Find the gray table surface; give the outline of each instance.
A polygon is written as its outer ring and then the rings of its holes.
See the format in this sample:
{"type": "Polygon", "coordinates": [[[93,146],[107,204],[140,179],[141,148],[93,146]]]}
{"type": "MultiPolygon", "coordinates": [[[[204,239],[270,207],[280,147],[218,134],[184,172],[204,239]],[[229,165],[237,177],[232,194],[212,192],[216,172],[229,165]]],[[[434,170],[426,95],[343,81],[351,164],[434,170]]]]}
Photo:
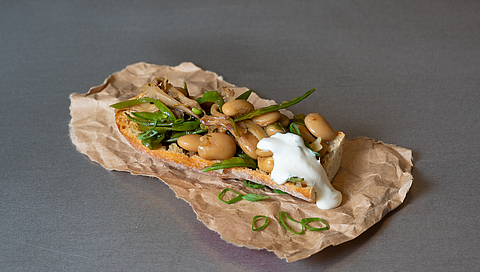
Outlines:
{"type": "Polygon", "coordinates": [[[480,1],[134,1],[19,1],[0,2],[0,80],[2,91],[0,102],[0,271],[470,271],[479,270],[479,221],[480,82],[480,1]],[[293,263],[287,263],[268,252],[237,247],[227,243],[197,220],[194,211],[160,180],[106,170],[77,151],[69,137],[69,94],[84,93],[111,74],[139,61],[174,66],[186,60],[220,74],[229,82],[254,89],[261,96],[283,101],[314,87],[318,88],[318,98],[293,107],[292,111],[321,112],[334,127],[345,132],[348,139],[364,136],[412,149],[415,163],[413,186],[402,205],[356,239],[293,263]]]}

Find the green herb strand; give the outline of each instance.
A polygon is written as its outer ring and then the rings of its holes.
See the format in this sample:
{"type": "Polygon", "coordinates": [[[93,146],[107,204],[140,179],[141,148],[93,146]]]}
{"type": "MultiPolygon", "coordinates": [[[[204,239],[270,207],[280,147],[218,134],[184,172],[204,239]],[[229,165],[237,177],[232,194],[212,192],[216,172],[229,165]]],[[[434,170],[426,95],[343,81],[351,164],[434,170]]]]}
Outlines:
{"type": "Polygon", "coordinates": [[[154,124],[152,128],[146,132],[139,135],[138,138],[141,140],[145,140],[150,138],[158,134],[159,132],[154,129],[156,127],[157,123],[157,119],[156,118],[154,124]]]}
{"type": "Polygon", "coordinates": [[[267,216],[263,215],[258,215],[254,217],[253,216],[252,225],[252,230],[254,231],[258,231],[263,229],[267,226],[269,222],[269,218],[267,216]],[[263,225],[257,228],[255,228],[255,224],[257,219],[259,219],[260,218],[265,218],[265,221],[263,225]]]}
{"type": "Polygon", "coordinates": [[[251,112],[244,115],[238,117],[233,120],[236,122],[249,119],[250,119],[255,116],[262,115],[262,114],[275,111],[289,107],[298,103],[307,97],[317,89],[312,89],[300,97],[297,97],[290,101],[285,101],[280,104],[276,105],[272,105],[267,107],[257,109],[251,112]]]}
{"type": "Polygon", "coordinates": [[[239,137],[237,125],[234,121],[233,118],[230,117],[229,120],[232,122],[234,130],[235,136],[239,137]]]}
{"type": "MultiPolygon", "coordinates": [[[[298,127],[297,123],[293,122],[289,125],[289,128],[290,132],[297,135],[301,137],[301,133],[298,127]]],[[[306,142],[308,141],[303,140],[306,147],[312,151],[315,155],[317,157],[321,157],[321,154],[313,150],[309,143],[306,142]]]]}
{"type": "Polygon", "coordinates": [[[251,188],[260,189],[265,187],[265,185],[256,183],[246,180],[242,180],[242,181],[246,186],[251,188]]]}
{"type": "Polygon", "coordinates": [[[170,142],[175,142],[182,136],[192,134],[198,134],[203,133],[209,131],[205,128],[200,127],[198,128],[193,130],[176,132],[177,133],[172,134],[168,140],[165,140],[165,142],[172,143],[170,142]]]}
{"type": "Polygon", "coordinates": [[[160,146],[161,142],[165,137],[165,133],[159,133],[154,136],[144,140],[141,140],[142,144],[143,145],[147,147],[148,149],[153,150],[157,149],[160,146]]]}
{"type": "Polygon", "coordinates": [[[232,158],[225,160],[221,162],[212,164],[213,165],[204,169],[203,168],[203,172],[207,172],[209,171],[222,169],[236,167],[246,167],[255,169],[257,166],[254,160],[252,159],[245,158],[239,157],[232,157],[232,158]]]}
{"type": "Polygon", "coordinates": [[[117,109],[122,109],[127,107],[141,104],[145,103],[154,102],[155,100],[155,99],[148,97],[141,97],[143,98],[134,99],[121,102],[110,105],[110,107],[117,109]]]}
{"type": "MultiPolygon", "coordinates": [[[[124,114],[127,116],[128,120],[129,119],[140,125],[149,126],[153,126],[155,123],[154,119],[150,120],[148,120],[142,117],[134,116],[136,115],[131,115],[127,113],[124,114]]],[[[170,126],[174,124],[173,122],[163,122],[159,123],[157,122],[156,126],[170,126]]],[[[134,114],[136,113],[131,113],[134,114]]]]}
{"type": "Polygon", "coordinates": [[[262,200],[269,199],[270,197],[262,195],[250,193],[249,193],[242,197],[245,200],[249,201],[254,202],[262,200]]]}
{"type": "Polygon", "coordinates": [[[176,117],[175,116],[169,108],[160,101],[159,100],[155,100],[154,103],[157,108],[166,116],[166,119],[172,122],[174,122],[176,121],[176,117]]]}
{"type": "Polygon", "coordinates": [[[251,89],[243,93],[236,98],[238,100],[247,100],[252,92],[253,90],[251,89]]]}
{"type": "Polygon", "coordinates": [[[189,97],[190,97],[189,92],[187,85],[186,81],[185,83],[184,81],[184,88],[186,92],[186,96],[189,97]]]}
{"type": "Polygon", "coordinates": [[[301,133],[299,129],[297,124],[293,122],[293,123],[290,124],[289,127],[290,132],[299,136],[301,136],[301,133]]]}
{"type": "Polygon", "coordinates": [[[154,129],[160,132],[171,131],[187,131],[194,130],[200,127],[200,121],[198,120],[194,120],[196,121],[187,121],[180,123],[173,124],[169,126],[158,126],[154,129]]]}
{"type": "Polygon", "coordinates": [[[147,121],[151,121],[155,119],[157,119],[163,122],[167,119],[167,116],[161,112],[159,111],[155,112],[131,112],[131,115],[137,118],[139,118],[143,119],[147,121]]]}

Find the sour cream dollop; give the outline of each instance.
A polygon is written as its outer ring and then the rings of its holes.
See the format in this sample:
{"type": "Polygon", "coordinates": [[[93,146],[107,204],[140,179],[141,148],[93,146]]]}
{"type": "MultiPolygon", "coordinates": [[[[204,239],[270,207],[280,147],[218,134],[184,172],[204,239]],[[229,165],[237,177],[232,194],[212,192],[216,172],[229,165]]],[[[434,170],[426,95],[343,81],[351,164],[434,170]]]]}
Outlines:
{"type": "Polygon", "coordinates": [[[317,160],[314,153],[306,147],[302,138],[296,134],[290,133],[283,134],[277,133],[268,138],[265,138],[258,142],[257,148],[269,150],[273,153],[274,165],[271,175],[271,179],[279,185],[285,183],[288,178],[295,177],[304,178],[304,183],[315,188],[316,196],[316,203],[318,208],[323,209],[331,209],[339,206],[342,201],[342,194],[334,188],[329,181],[325,171],[319,160],[317,160]]]}

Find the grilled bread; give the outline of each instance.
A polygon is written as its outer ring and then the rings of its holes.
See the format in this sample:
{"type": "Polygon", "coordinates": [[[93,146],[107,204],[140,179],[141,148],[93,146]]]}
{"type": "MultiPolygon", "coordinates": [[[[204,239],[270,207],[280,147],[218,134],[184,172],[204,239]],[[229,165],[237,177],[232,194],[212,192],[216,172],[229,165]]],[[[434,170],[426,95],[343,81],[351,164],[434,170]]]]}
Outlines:
{"type": "MultiPolygon", "coordinates": [[[[221,160],[215,159],[208,159],[202,158],[196,151],[189,151],[179,146],[176,142],[164,143],[155,149],[151,149],[144,145],[138,135],[145,134],[145,128],[142,130],[141,126],[130,117],[131,112],[138,110],[132,107],[125,107],[115,111],[115,121],[119,131],[134,149],[154,159],[175,167],[207,174],[224,178],[228,178],[242,180],[246,180],[265,185],[271,188],[283,191],[291,195],[309,202],[316,202],[316,193],[313,186],[309,186],[300,182],[289,182],[279,185],[271,179],[271,174],[259,168],[255,169],[244,167],[233,167],[203,172],[204,169],[211,166],[215,163],[221,162],[221,160]]],[[[321,154],[321,163],[331,183],[339,169],[345,138],[345,134],[339,131],[335,131],[332,139],[326,141],[322,141],[321,154]]],[[[156,85],[162,91],[162,81],[166,88],[167,84],[164,79],[160,79],[150,85],[142,87],[144,93],[132,99],[137,99],[148,95],[146,89],[156,85]]],[[[231,132],[222,131],[234,139],[238,140],[231,132]]]]}

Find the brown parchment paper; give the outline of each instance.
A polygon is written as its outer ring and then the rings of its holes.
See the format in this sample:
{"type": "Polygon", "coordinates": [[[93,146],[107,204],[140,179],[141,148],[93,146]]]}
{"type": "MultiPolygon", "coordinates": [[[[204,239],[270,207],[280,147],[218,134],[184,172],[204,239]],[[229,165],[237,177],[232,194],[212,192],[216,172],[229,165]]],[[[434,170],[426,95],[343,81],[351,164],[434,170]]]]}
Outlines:
{"type": "MultiPolygon", "coordinates": [[[[133,174],[157,177],[167,184],[178,196],[189,203],[201,221],[209,228],[219,233],[224,240],[239,246],[272,251],[279,257],[291,262],[306,258],[331,245],[337,245],[353,239],[379,221],[386,214],[400,205],[403,201],[412,184],[413,179],[411,172],[413,166],[411,150],[375,141],[369,138],[360,138],[346,141],[340,170],[331,184],[343,194],[343,201],[340,207],[329,210],[319,210],[314,203],[309,203],[287,195],[274,194],[270,189],[253,189],[245,186],[238,180],[225,180],[215,177],[171,167],[141,154],[132,148],[117,130],[114,121],[114,109],[108,106],[114,103],[128,99],[138,94],[140,86],[157,76],[166,77],[176,86],[182,86],[186,81],[190,93],[194,95],[210,90],[215,90],[222,86],[227,86],[233,89],[239,94],[247,90],[225,82],[222,77],[212,72],[205,71],[191,63],[183,63],[175,67],[153,65],[141,62],[131,65],[107,78],[102,85],[91,88],[87,94],[71,93],[71,107],[70,137],[79,151],[109,170],[127,171],[133,174]],[[279,222],[278,213],[283,210],[287,212],[292,218],[298,220],[309,217],[321,217],[330,224],[330,230],[317,232],[307,231],[301,235],[286,231],[279,222]],[[218,200],[217,195],[226,187],[245,193],[251,192],[272,196],[269,200],[256,202],[242,201],[229,205],[218,200]],[[268,216],[271,222],[264,230],[256,232],[251,231],[252,217],[260,214],[268,216]]],[[[249,100],[258,108],[275,103],[273,100],[262,100],[254,93],[249,100]]]]}

